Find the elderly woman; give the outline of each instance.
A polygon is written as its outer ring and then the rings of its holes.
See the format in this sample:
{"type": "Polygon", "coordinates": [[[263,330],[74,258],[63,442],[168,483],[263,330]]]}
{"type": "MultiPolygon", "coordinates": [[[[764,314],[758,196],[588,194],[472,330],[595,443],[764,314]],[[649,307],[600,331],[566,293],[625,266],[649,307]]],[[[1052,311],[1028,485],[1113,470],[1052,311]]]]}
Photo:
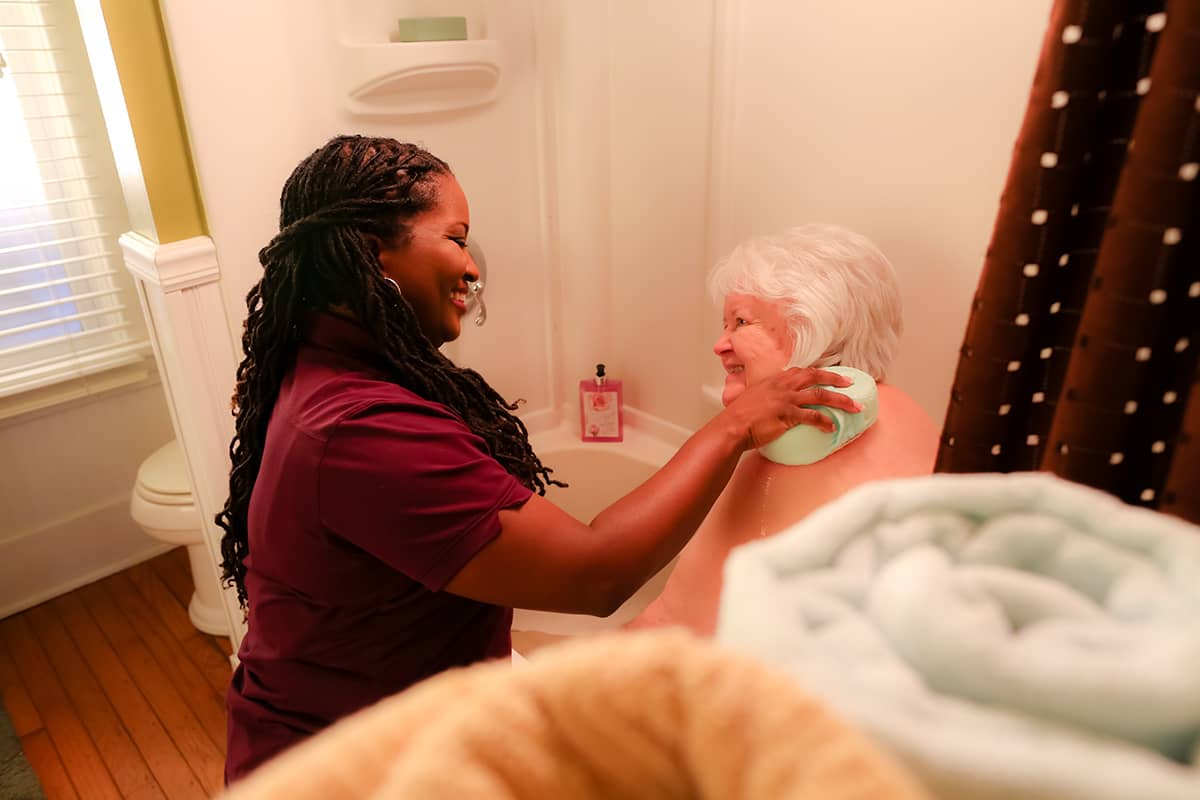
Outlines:
{"type": "Polygon", "coordinates": [[[723,332],[713,348],[726,373],[721,402],[727,406],[752,386],[790,366],[852,367],[875,378],[878,397],[878,420],[853,440],[813,463],[793,467],[772,461],[752,449],[742,457],[732,477],[695,536],[683,550],[663,592],[628,628],[678,624],[709,635],[715,626],[724,560],[732,547],[776,533],[858,485],[879,479],[921,475],[932,471],[939,431],[925,412],[904,391],[883,381],[897,349],[902,327],[899,290],[894,268],[866,237],[832,225],[807,225],[742,243],[712,270],[707,284],[715,301],[723,302],[723,332]]]}

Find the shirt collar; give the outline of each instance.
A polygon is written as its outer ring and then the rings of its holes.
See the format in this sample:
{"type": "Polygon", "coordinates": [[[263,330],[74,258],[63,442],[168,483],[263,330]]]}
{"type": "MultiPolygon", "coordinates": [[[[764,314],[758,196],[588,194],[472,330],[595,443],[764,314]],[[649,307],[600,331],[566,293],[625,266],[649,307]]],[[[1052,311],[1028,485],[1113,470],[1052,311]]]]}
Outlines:
{"type": "Polygon", "coordinates": [[[307,319],[303,343],[316,348],[330,350],[351,357],[358,361],[379,365],[384,361],[378,345],[368,331],[357,322],[328,312],[313,312],[307,319]]]}

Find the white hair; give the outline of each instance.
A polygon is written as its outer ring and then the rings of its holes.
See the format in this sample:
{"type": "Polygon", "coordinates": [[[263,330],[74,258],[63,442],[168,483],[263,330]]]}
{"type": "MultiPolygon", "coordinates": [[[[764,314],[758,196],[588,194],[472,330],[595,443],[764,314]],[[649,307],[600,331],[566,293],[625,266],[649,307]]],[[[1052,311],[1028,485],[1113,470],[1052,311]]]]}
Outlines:
{"type": "Polygon", "coordinates": [[[857,368],[882,381],[896,353],[902,329],[901,300],[895,269],[879,249],[863,235],[829,224],[806,224],[774,235],[752,238],[737,245],[731,253],[715,265],[708,276],[708,291],[719,305],[728,294],[744,294],[771,301],[781,301],[795,345],[789,365],[802,367],[841,365],[857,368]]]}

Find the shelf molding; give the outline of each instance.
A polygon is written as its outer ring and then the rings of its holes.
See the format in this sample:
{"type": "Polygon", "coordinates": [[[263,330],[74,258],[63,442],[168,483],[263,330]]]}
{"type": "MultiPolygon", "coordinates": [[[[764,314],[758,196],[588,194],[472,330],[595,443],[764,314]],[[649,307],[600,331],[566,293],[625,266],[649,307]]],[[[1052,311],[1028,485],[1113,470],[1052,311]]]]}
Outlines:
{"type": "Polygon", "coordinates": [[[347,108],[353,113],[363,115],[397,115],[435,113],[469,108],[491,102],[499,93],[501,70],[498,42],[492,38],[454,41],[392,43],[339,43],[341,85],[347,108]]]}

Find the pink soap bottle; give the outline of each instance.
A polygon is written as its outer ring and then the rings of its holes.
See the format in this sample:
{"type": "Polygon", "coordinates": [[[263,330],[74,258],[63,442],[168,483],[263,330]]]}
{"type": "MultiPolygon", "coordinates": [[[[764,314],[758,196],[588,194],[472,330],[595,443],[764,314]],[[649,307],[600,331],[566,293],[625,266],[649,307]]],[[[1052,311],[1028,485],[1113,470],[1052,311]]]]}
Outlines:
{"type": "Polygon", "coordinates": [[[579,385],[582,440],[586,442],[623,442],[623,402],[621,381],[606,378],[604,364],[597,364],[595,378],[581,380],[579,385]]]}

